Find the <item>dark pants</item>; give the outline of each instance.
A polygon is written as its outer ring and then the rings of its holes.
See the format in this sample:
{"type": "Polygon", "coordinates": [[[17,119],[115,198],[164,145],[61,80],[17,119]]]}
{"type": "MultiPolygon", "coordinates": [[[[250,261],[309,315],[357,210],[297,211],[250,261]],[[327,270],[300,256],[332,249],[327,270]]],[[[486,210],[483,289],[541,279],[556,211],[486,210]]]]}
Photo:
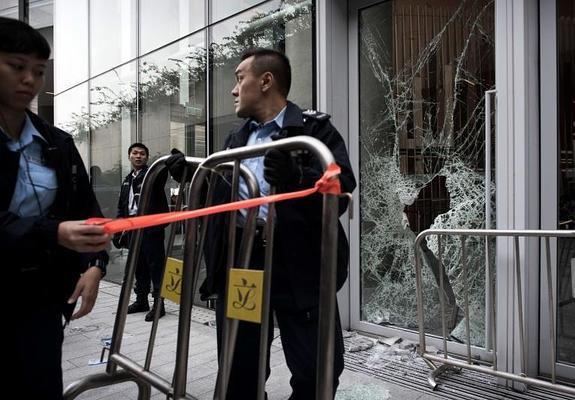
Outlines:
{"type": "Polygon", "coordinates": [[[157,296],[161,288],[162,274],[165,261],[164,234],[164,230],[156,230],[151,232],[145,231],[143,237],[135,273],[135,285],[134,290],[138,300],[146,300],[151,290],[154,297],[157,296]]]}
{"type": "Polygon", "coordinates": [[[60,308],[38,305],[36,309],[26,308],[19,313],[16,324],[12,325],[16,333],[16,384],[13,389],[20,393],[19,398],[31,398],[51,400],[61,400],[63,393],[62,369],[63,318],[60,308]]]}
{"type": "MultiPolygon", "coordinates": [[[[292,391],[291,400],[303,399],[307,400],[315,398],[317,368],[316,364],[318,337],[318,307],[305,310],[299,310],[294,307],[284,307],[278,304],[272,307],[271,313],[275,313],[280,332],[282,345],[287,364],[292,376],[290,380],[292,391]]],[[[238,333],[226,399],[255,399],[257,395],[257,378],[258,374],[260,325],[255,323],[239,321],[238,333]]],[[[335,330],[334,366],[334,375],[333,390],[335,394],[344,365],[343,353],[344,349],[339,313],[336,313],[335,330]]],[[[221,354],[222,331],[225,309],[225,296],[221,293],[216,305],[217,334],[218,344],[218,354],[221,354]]],[[[251,268],[263,265],[264,248],[256,237],[252,259],[251,268]]],[[[273,337],[273,319],[270,314],[270,321],[268,343],[267,377],[270,373],[269,364],[270,347],[273,337]]],[[[276,303],[272,292],[272,305],[276,303]]]]}
{"type": "MultiPolygon", "coordinates": [[[[306,400],[315,398],[317,367],[316,363],[318,338],[318,309],[314,309],[302,311],[292,311],[274,310],[280,331],[282,346],[288,367],[292,375],[290,382],[292,389],[292,394],[289,399],[295,400],[299,399],[306,400]]],[[[258,374],[260,325],[248,322],[239,321],[238,333],[226,399],[255,399],[257,395],[257,378],[258,374]]],[[[334,373],[333,389],[335,394],[344,365],[343,353],[344,349],[340,322],[338,315],[335,326],[334,373]]],[[[221,330],[225,306],[224,301],[217,301],[216,312],[218,335],[218,356],[221,351],[221,330]]],[[[268,342],[267,378],[270,374],[269,361],[270,348],[273,337],[271,323],[268,342]]]]}

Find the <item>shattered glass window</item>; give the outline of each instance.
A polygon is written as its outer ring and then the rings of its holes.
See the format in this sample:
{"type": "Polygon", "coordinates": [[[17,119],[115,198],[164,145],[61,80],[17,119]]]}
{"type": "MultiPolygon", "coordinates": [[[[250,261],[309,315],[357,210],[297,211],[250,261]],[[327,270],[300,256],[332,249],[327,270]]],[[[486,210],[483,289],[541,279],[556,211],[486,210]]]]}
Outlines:
{"type": "MultiPolygon", "coordinates": [[[[485,228],[485,91],[493,89],[495,78],[494,45],[494,1],[403,0],[382,2],[359,11],[360,150],[361,212],[361,319],[368,322],[417,330],[416,297],[413,246],[416,235],[428,228],[485,228]]],[[[423,247],[423,281],[427,332],[440,333],[441,325],[438,289],[439,271],[444,273],[446,309],[450,338],[464,342],[463,279],[461,264],[461,243],[459,238],[442,241],[443,255],[439,260],[437,241],[431,237],[423,247]]],[[[483,344],[485,325],[485,279],[484,240],[469,238],[466,242],[466,264],[469,268],[471,343],[483,344]]],[[[493,219],[495,184],[491,182],[490,206],[493,219]]],[[[488,166],[494,178],[493,164],[488,166]]],[[[486,151],[494,152],[494,145],[486,151]]]]}

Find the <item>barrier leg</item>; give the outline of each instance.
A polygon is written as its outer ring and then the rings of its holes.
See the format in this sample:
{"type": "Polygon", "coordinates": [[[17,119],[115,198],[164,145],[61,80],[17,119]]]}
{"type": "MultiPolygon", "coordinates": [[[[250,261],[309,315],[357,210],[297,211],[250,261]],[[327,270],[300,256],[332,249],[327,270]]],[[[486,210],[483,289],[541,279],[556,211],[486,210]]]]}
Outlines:
{"type": "Polygon", "coordinates": [[[81,394],[88,390],[125,382],[133,381],[138,387],[138,400],[149,400],[151,395],[151,386],[143,381],[139,380],[127,371],[119,371],[113,374],[104,373],[94,374],[72,383],[65,389],[63,396],[64,400],[72,400],[81,394]]]}

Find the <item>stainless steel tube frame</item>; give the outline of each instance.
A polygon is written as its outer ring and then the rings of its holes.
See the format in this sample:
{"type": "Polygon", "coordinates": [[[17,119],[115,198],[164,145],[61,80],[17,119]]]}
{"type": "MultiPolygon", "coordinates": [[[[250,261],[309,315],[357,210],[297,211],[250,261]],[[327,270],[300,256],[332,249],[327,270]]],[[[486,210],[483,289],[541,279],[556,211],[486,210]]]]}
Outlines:
{"type": "MultiPolygon", "coordinates": [[[[336,265],[338,206],[338,199],[336,195],[324,194],[323,207],[322,255],[319,324],[317,369],[318,369],[316,399],[328,399],[332,397],[333,378],[334,334],[336,305],[336,265]]],[[[308,150],[316,156],[325,170],[334,160],[333,156],[327,147],[320,141],[311,137],[299,136],[260,145],[238,148],[215,153],[205,160],[196,171],[190,187],[189,204],[189,209],[198,209],[201,184],[205,179],[210,169],[221,163],[241,159],[254,157],[263,155],[267,149],[276,148],[284,150],[308,150]]],[[[188,220],[188,232],[184,262],[196,259],[195,248],[197,221],[188,220]]],[[[186,376],[186,370],[182,368],[176,371],[174,378],[174,399],[182,398],[185,394],[186,376]]],[[[177,349],[178,355],[187,353],[189,330],[189,325],[180,324],[179,328],[177,349]]],[[[193,279],[185,269],[182,281],[182,293],[193,293],[193,279]]],[[[191,311],[191,298],[186,301],[182,300],[180,307],[180,315],[188,315],[191,311]]]]}
{"type": "MultiPolygon", "coordinates": [[[[432,362],[438,362],[460,368],[464,368],[527,384],[535,385],[562,392],[575,395],[575,388],[555,383],[555,351],[551,352],[551,363],[552,379],[551,383],[540,379],[527,377],[522,374],[516,374],[497,370],[496,365],[491,368],[485,366],[472,364],[471,359],[471,345],[469,341],[469,325],[466,323],[467,351],[466,363],[460,359],[448,357],[446,352],[443,357],[426,353],[422,276],[422,264],[419,249],[426,237],[432,235],[437,235],[439,244],[441,236],[460,236],[463,243],[465,237],[471,236],[478,237],[508,237],[513,238],[515,272],[518,297],[518,321],[520,332],[521,365],[525,372],[525,363],[524,322],[520,273],[519,244],[519,237],[535,237],[543,239],[545,243],[546,261],[547,266],[545,271],[549,295],[549,301],[550,322],[549,331],[552,349],[555,349],[554,302],[551,277],[550,252],[549,239],[562,237],[575,239],[575,231],[559,230],[512,230],[430,229],[422,232],[417,236],[414,246],[419,334],[420,344],[419,352],[423,359],[432,362]]],[[[495,325],[486,331],[491,336],[491,343],[496,350],[495,325]]],[[[447,351],[447,337],[444,329],[443,338],[443,348],[447,351]]],[[[434,379],[435,375],[429,379],[432,388],[436,386],[434,379]]],[[[489,304],[494,304],[494,294],[490,293],[489,304]]],[[[446,324],[443,310],[442,310],[442,325],[446,324]]],[[[461,253],[465,253],[463,245],[461,253]]]]}
{"type": "MultiPolygon", "coordinates": [[[[178,331],[176,353],[176,362],[173,383],[173,399],[186,399],[186,380],[188,368],[189,339],[192,307],[199,269],[202,249],[206,231],[206,223],[201,224],[202,230],[198,238],[198,219],[189,219],[186,223],[186,232],[184,252],[182,281],[180,303],[178,331]]],[[[226,169],[234,168],[235,164],[227,161],[216,162],[206,165],[207,158],[198,166],[190,184],[188,199],[188,210],[194,210],[200,208],[200,201],[202,188],[212,170],[216,172],[226,169]]],[[[259,196],[259,189],[255,175],[246,166],[240,165],[239,171],[248,186],[248,192],[251,197],[259,196]]],[[[248,212],[248,231],[253,236],[255,225],[256,210],[252,210],[248,212]]],[[[207,197],[207,204],[211,203],[211,199],[213,192],[214,181],[212,178],[207,197]]],[[[242,244],[242,248],[251,249],[253,238],[242,244]]]]}

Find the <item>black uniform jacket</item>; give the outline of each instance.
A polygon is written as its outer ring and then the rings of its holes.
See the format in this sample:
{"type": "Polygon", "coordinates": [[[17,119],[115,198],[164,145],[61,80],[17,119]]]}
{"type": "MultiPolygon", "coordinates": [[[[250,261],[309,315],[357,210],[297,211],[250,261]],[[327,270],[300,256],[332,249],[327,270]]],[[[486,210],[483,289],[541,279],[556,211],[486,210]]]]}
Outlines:
{"type": "MultiPolygon", "coordinates": [[[[274,236],[273,271],[272,276],[272,300],[276,305],[304,309],[318,305],[321,257],[322,194],[315,194],[305,198],[276,203],[276,222],[274,236]]],[[[303,135],[311,136],[323,142],[332,152],[337,163],[341,169],[340,181],[342,192],[351,192],[357,187],[343,139],[330,122],[328,114],[314,113],[305,113],[295,104],[288,102],[284,118],[284,125],[279,135],[273,139],[303,135]]],[[[226,258],[227,240],[228,217],[222,213],[210,218],[204,250],[207,271],[207,277],[200,290],[204,299],[213,294],[223,292],[225,277],[226,258]]],[[[324,174],[319,160],[307,154],[301,161],[302,176],[298,177],[287,187],[277,187],[277,193],[310,188],[324,174]]],[[[349,245],[341,224],[338,222],[338,236],[337,289],[341,288],[347,277],[349,254],[349,245]]],[[[249,120],[238,130],[229,135],[225,144],[226,149],[245,146],[250,135],[249,120]]],[[[229,180],[218,179],[214,195],[214,204],[228,202],[231,194],[229,180]]],[[[347,209],[347,200],[343,198],[340,202],[340,215],[347,209]]]]}
{"type": "Polygon", "coordinates": [[[72,293],[81,273],[85,271],[88,266],[97,264],[104,270],[109,258],[105,251],[97,253],[78,253],[57,245],[57,229],[60,222],[68,220],[81,220],[102,215],[81,158],[70,135],[50,125],[31,112],[27,112],[34,126],[48,143],[42,143],[44,159],[48,165],[56,170],[58,189],[54,202],[45,216],[19,218],[8,210],[16,185],[20,153],[12,152],[8,149],[4,140],[0,140],[0,243],[2,262],[5,283],[12,288],[16,288],[21,296],[18,300],[19,304],[35,306],[46,305],[59,305],[67,319],[71,314],[74,305],[68,305],[67,300],[72,293]]]}
{"type": "MultiPolygon", "coordinates": [[[[132,170],[123,180],[118,201],[117,210],[117,218],[124,218],[129,217],[129,204],[130,187],[133,186],[135,195],[139,196],[142,186],[144,178],[149,167],[146,165],[134,179],[132,170]]],[[[167,169],[157,177],[152,191],[148,209],[144,214],[149,214],[164,213],[169,211],[169,207],[167,201],[164,189],[168,174],[167,169]]],[[[130,232],[116,234],[114,238],[114,245],[119,248],[128,248],[130,237],[130,232]]],[[[146,235],[163,233],[166,224],[145,229],[146,235]]],[[[135,200],[138,201],[139,197],[135,200]]]]}

